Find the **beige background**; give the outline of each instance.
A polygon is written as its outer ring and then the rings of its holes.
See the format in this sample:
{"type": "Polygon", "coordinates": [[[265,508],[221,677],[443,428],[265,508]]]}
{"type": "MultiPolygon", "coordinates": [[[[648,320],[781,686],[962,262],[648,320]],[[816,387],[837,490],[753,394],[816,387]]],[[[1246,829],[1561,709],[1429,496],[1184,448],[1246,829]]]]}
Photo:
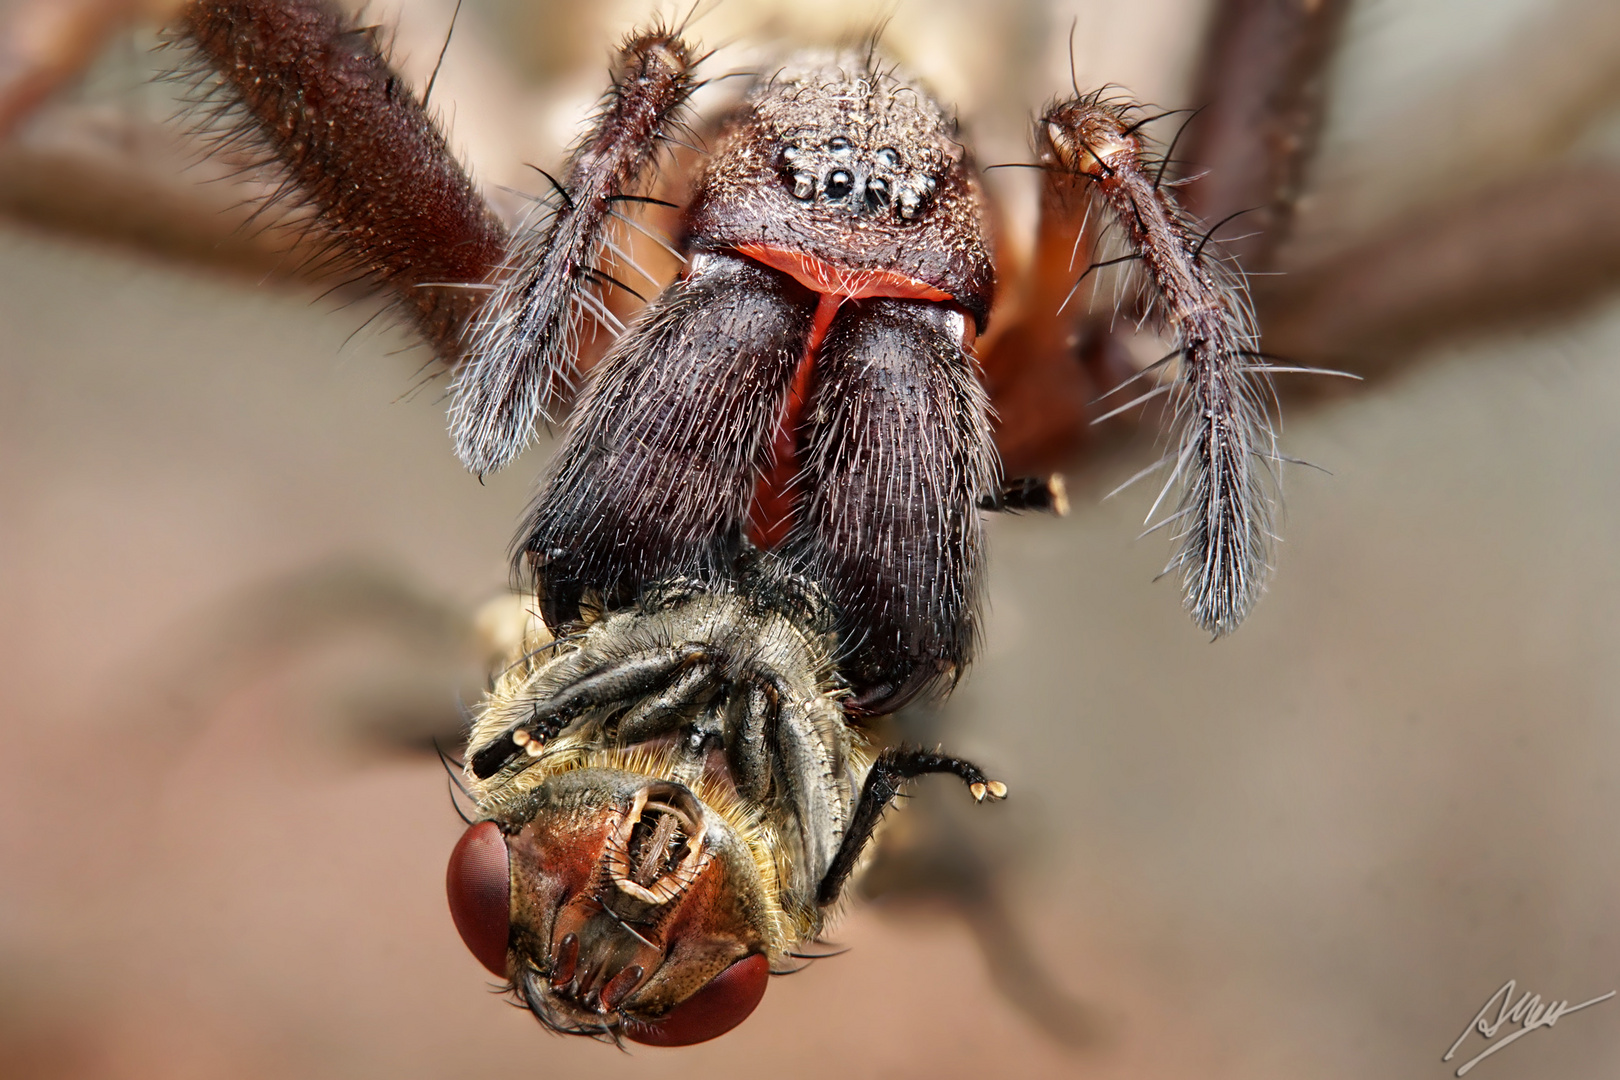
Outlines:
{"type": "MultiPolygon", "coordinates": [[[[542,452],[481,487],[450,458],[436,384],[411,395],[423,356],[330,299],[11,224],[0,237],[0,1074],[43,1077],[668,1076],[1448,1077],[1439,1056],[1502,982],[1576,1002],[1620,987],[1620,571],[1620,363],[1620,306],[1428,354],[1397,376],[1286,418],[1285,449],[1334,473],[1291,472],[1284,546],[1272,593],[1237,637],[1211,646],[1181,615],[1155,539],[1132,543],[1146,493],[1097,500],[1152,453],[1150,441],[1077,477],[1073,517],[995,522],[988,648],[940,728],[953,747],[996,767],[1015,798],[973,820],[971,834],[997,851],[1002,894],[1053,981],[1085,1004],[1102,1040],[1066,1049],[998,993],[968,927],[941,905],[861,907],[835,936],[852,951],[775,982],[754,1020],[719,1042],[685,1051],[632,1051],[552,1038],[494,997],[445,916],[443,860],[459,831],[437,763],[397,739],[444,726],[476,682],[455,621],[504,585],[506,545],[542,452]]],[[[1374,0],[1353,19],[1321,185],[1348,195],[1305,223],[1313,244],[1341,241],[1394,206],[1450,198],[1496,168],[1489,117],[1540,92],[1546,48],[1582,57],[1557,28],[1604,24],[1597,3],[1374,0]]],[[[470,2],[438,92],[485,179],[520,183],[522,160],[544,160],[599,83],[604,44],[641,10],[616,3],[569,17],[470,2]]],[[[900,3],[890,33],[964,108],[991,161],[1022,153],[1021,115],[1066,83],[1067,8],[900,3]]],[[[1080,11],[1080,77],[1175,102],[1201,25],[1199,5],[1157,0],[1080,11]]],[[[1605,1076],[1620,1066],[1620,999],[1526,1036],[1470,1074],[1489,1080],[1605,1076]]],[[[97,95],[61,102],[55,115],[127,101],[131,60],[110,57],[97,95]]],[[[770,24],[760,8],[733,0],[698,25],[711,41],[770,24]]],[[[448,5],[408,8],[401,46],[435,40],[448,5]]],[[[1610,122],[1570,151],[1596,155],[1615,142],[1610,122]]],[[[1021,181],[1004,180],[1017,225],[1021,181]]]]}

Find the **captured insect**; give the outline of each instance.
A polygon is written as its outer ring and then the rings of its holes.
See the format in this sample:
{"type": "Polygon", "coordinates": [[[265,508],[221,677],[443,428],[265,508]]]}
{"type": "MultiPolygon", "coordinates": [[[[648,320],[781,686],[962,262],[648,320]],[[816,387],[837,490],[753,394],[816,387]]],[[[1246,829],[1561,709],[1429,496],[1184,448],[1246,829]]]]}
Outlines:
{"type": "Polygon", "coordinates": [[[650,584],[633,601],[560,640],[533,617],[522,636],[522,655],[499,677],[469,736],[466,786],[486,820],[471,826],[452,856],[449,878],[452,911],[466,943],[492,972],[511,979],[522,1001],[552,1030],[679,1046],[717,1036],[747,1017],[762,997],[769,973],[818,938],[885,810],[905,779],[945,771],[961,777],[977,800],[1005,798],[1006,787],[959,758],[916,749],[875,750],[839,707],[846,693],[833,663],[835,636],[826,597],[768,553],[748,552],[730,585],[681,580],[650,584]]]}
{"type": "MultiPolygon", "coordinates": [[[[183,7],[175,34],[194,62],[195,100],[223,139],[257,145],[286,179],[277,199],[302,201],[335,260],[395,289],[418,331],[456,371],[449,417],[458,455],[480,475],[514,460],[539,422],[569,419],[568,432],[517,542],[517,567],[532,579],[538,614],[477,714],[467,748],[465,787],[479,813],[450,861],[451,906],[467,946],[551,1030],[675,1046],[715,1037],[750,1014],[775,970],[819,937],[903,781],[936,771],[956,774],[979,801],[1005,797],[1007,788],[961,758],[903,747],[874,751],[868,721],[949,690],[973,657],[982,584],[982,511],[1061,507],[1059,482],[1002,481],[973,349],[995,306],[996,268],[979,173],[948,112],[876,47],[795,53],[761,76],[705,140],[684,118],[703,60],[679,26],[639,30],[620,48],[613,85],[535,219],[510,234],[489,210],[414,95],[390,70],[374,37],[323,2],[197,1],[183,7]],[[633,271],[652,279],[623,244],[638,206],[671,206],[649,192],[668,146],[711,142],[679,221],[680,275],[625,326],[610,304],[633,271]],[[576,404],[582,325],[590,319],[616,335],[576,404]]],[[[1132,103],[1078,93],[1046,110],[1035,131],[1052,207],[1043,229],[1079,244],[1092,208],[1113,219],[1143,274],[1143,312],[1176,341],[1174,350],[1139,379],[1163,374],[1178,429],[1160,502],[1174,489],[1175,570],[1194,620],[1217,635],[1237,627],[1265,586],[1278,456],[1262,402],[1266,369],[1238,277],[1226,271],[1143,147],[1147,117],[1132,103]]]]}

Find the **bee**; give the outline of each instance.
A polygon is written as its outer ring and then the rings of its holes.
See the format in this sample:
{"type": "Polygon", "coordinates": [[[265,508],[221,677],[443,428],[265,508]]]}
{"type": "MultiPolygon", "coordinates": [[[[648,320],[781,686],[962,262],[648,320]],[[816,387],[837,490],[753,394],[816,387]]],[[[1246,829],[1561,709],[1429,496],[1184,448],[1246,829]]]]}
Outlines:
{"type": "Polygon", "coordinates": [[[595,613],[585,626],[560,639],[531,615],[517,656],[497,679],[468,737],[464,787],[480,811],[453,853],[448,878],[453,915],[467,945],[551,1030],[679,1046],[715,1037],[741,1022],[760,1001],[771,969],[781,970],[826,927],[884,811],[905,780],[928,773],[953,773],[982,801],[1005,798],[1007,788],[961,758],[901,746],[877,751],[841,706],[848,692],[834,664],[835,632],[826,596],[767,552],[749,551],[734,582],[721,584],[685,579],[650,584],[631,605],[595,613]]]}

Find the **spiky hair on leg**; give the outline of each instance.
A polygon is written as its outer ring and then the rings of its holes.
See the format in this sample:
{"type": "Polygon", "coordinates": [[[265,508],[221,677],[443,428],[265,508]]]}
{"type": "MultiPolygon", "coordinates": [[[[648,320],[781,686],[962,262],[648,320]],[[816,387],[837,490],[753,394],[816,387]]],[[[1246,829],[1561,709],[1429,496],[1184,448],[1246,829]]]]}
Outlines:
{"type": "Polygon", "coordinates": [[[1219,637],[1240,625],[1264,591],[1269,575],[1280,499],[1278,446],[1265,404],[1272,392],[1242,272],[1218,256],[1210,238],[1226,221],[1207,229],[1180,208],[1165,177],[1165,160],[1149,159],[1136,104],[1106,99],[1101,91],[1054,105],[1036,125],[1042,166],[1055,173],[1084,178],[1092,197],[1112,215],[1128,252],[1120,260],[1140,263],[1145,318],[1174,340],[1175,350],[1138,376],[1151,378],[1173,363],[1166,381],[1106,415],[1167,395],[1173,423],[1172,451],[1142,476],[1168,464],[1170,471],[1148,515],[1151,530],[1170,528],[1176,548],[1164,571],[1180,578],[1184,606],[1199,626],[1219,637]],[[1172,489],[1179,491],[1173,512],[1152,523],[1172,489]]]}
{"type": "Polygon", "coordinates": [[[479,287],[504,258],[508,238],[421,101],[393,69],[376,28],[364,26],[328,0],[193,0],[182,7],[167,41],[182,57],[171,77],[189,87],[185,97],[198,132],[209,140],[211,152],[242,151],[280,183],[260,204],[253,218],[287,224],[316,243],[317,267],[391,289],[419,333],[444,363],[456,362],[464,330],[485,296],[479,287]]]}
{"type": "Polygon", "coordinates": [[[639,192],[659,153],[681,127],[682,108],[697,86],[692,73],[699,60],[681,36],[682,29],[656,25],[630,35],[620,50],[614,80],[584,136],[574,148],[561,179],[550,178],[549,212],[520,231],[499,281],[469,337],[466,360],[451,387],[450,426],[457,454],[468,469],[481,475],[504,467],[530,443],[537,423],[558,420],[577,383],[576,351],[583,318],[588,314],[616,334],[624,329],[605,303],[603,291],[612,285],[640,296],[630,285],[612,276],[606,267],[610,254],[646,276],[614,243],[611,233],[625,203],[654,201],[639,192]]]}

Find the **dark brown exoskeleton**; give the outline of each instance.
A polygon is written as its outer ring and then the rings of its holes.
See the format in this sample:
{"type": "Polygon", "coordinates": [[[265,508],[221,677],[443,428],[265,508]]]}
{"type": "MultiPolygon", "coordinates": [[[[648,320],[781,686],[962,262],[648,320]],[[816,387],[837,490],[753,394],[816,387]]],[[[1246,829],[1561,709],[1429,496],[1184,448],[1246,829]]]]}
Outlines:
{"type": "MultiPolygon", "coordinates": [[[[177,29],[227,137],[261,146],[338,260],[398,291],[419,331],[456,370],[450,424],[461,458],[480,474],[515,458],[539,419],[560,419],[572,389],[585,319],[621,331],[574,406],[566,437],[515,546],[540,604],[474,719],[464,778],[479,811],[449,865],[451,908],[468,947],[551,1029],[670,1045],[709,1039],[741,1021],[760,999],[769,972],[822,932],[885,809],[910,777],[948,771],[982,801],[1007,794],[972,764],[937,752],[872,748],[866,721],[951,686],[973,655],[981,581],[981,510],[1060,507],[1062,489],[1046,482],[1002,483],[972,349],[990,316],[995,285],[978,176],[945,110],[868,50],[800,53],[753,86],[721,128],[683,216],[683,272],[624,329],[606,303],[633,257],[619,246],[664,143],[679,127],[698,61],[678,30],[640,31],[621,50],[613,87],[552,191],[549,217],[511,236],[489,211],[417,101],[388,67],[373,37],[320,0],[191,0],[177,29]]],[[[1072,245],[1073,204],[1096,195],[1145,267],[1146,304],[1178,347],[1156,367],[1185,427],[1167,481],[1184,492],[1172,516],[1187,606],[1215,633],[1233,628],[1262,588],[1269,527],[1269,434],[1252,385],[1261,364],[1237,283],[1206,264],[1202,238],[1143,159],[1133,107],[1079,96],[1048,111],[1038,128],[1050,208],[1041,243],[1072,245]]]]}

